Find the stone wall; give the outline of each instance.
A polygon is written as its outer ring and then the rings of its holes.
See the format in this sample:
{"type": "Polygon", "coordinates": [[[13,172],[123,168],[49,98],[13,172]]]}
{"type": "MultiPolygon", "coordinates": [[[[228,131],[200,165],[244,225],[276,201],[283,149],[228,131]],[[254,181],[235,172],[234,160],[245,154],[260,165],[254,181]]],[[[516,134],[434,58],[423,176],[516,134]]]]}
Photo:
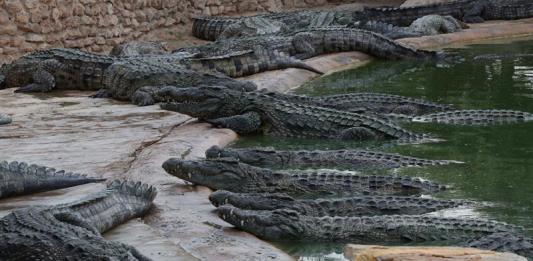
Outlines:
{"type": "Polygon", "coordinates": [[[162,29],[171,29],[175,33],[169,37],[179,38],[180,34],[189,35],[191,17],[198,15],[229,15],[260,11],[271,11],[291,8],[317,6],[340,1],[322,0],[0,0],[0,64],[10,60],[35,49],[53,47],[64,47],[81,48],[95,52],[102,52],[109,51],[112,46],[132,39],[154,39],[154,33],[162,29]]]}

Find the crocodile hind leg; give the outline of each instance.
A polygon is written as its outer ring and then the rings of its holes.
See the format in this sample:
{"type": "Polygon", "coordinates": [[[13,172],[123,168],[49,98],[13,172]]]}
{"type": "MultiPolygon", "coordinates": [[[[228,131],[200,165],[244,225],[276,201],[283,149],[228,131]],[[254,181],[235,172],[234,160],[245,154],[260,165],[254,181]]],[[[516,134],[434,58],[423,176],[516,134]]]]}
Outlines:
{"type": "Polygon", "coordinates": [[[144,86],[135,91],[131,98],[132,103],[139,106],[147,106],[155,104],[156,102],[154,95],[157,90],[161,89],[161,87],[155,86],[144,86]]]}
{"type": "Polygon", "coordinates": [[[261,127],[261,116],[256,112],[248,112],[243,114],[227,117],[215,119],[206,120],[206,122],[210,123],[220,128],[228,128],[240,134],[247,134],[257,132],[261,127]]]}
{"type": "Polygon", "coordinates": [[[52,90],[55,86],[55,79],[53,75],[47,71],[43,69],[40,69],[32,73],[33,83],[26,85],[14,91],[18,93],[21,92],[47,92],[52,90]]]}
{"type": "Polygon", "coordinates": [[[292,41],[292,44],[296,50],[297,53],[293,55],[295,58],[300,59],[305,59],[313,57],[316,52],[316,51],[312,44],[313,34],[311,33],[306,32],[304,33],[297,33],[294,37],[292,41]]]}
{"type": "Polygon", "coordinates": [[[363,127],[353,127],[342,131],[340,134],[340,138],[343,140],[357,140],[361,141],[368,140],[377,140],[381,138],[376,133],[370,129],[363,127]]]}
{"type": "Polygon", "coordinates": [[[404,115],[413,116],[418,114],[418,110],[415,106],[409,105],[399,105],[392,110],[391,113],[396,114],[400,114],[404,115]]]}

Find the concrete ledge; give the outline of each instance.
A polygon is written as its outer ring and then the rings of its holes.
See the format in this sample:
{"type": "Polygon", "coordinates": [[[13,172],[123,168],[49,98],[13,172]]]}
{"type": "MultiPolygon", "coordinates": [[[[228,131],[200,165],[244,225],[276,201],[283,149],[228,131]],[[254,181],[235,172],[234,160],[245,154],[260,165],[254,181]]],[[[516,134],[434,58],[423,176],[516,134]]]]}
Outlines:
{"type": "Polygon", "coordinates": [[[503,253],[472,248],[446,247],[392,247],[372,245],[354,245],[350,244],[345,247],[345,258],[354,261],[441,261],[527,261],[526,258],[510,253],[503,253]]]}

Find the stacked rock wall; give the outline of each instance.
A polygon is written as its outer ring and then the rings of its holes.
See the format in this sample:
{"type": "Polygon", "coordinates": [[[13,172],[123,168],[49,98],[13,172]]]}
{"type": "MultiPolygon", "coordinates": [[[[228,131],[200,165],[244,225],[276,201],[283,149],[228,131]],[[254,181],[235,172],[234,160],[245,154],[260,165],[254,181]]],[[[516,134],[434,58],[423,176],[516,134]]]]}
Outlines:
{"type": "Polygon", "coordinates": [[[317,6],[340,1],[322,0],[0,0],[0,64],[15,58],[23,54],[36,49],[52,47],[66,47],[81,48],[95,52],[102,52],[109,51],[113,45],[126,41],[138,39],[144,40],[149,39],[153,40],[154,33],[162,29],[171,29],[176,32],[168,37],[179,37],[179,34],[188,34],[189,26],[192,17],[198,15],[227,15],[240,14],[248,12],[281,10],[289,8],[317,6]]]}

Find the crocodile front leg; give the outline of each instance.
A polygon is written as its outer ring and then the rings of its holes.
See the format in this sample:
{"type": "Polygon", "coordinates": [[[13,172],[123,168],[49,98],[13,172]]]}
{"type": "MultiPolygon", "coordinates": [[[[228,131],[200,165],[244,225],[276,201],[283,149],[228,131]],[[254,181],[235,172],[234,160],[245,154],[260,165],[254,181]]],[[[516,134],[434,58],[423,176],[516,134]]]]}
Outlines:
{"type": "Polygon", "coordinates": [[[480,23],[484,22],[484,18],[482,16],[483,12],[486,7],[484,5],[478,4],[474,4],[470,6],[464,11],[464,13],[463,22],[470,23],[480,23]]]}
{"type": "Polygon", "coordinates": [[[261,117],[259,113],[255,112],[248,112],[243,114],[215,119],[206,120],[206,122],[210,123],[220,128],[228,128],[240,134],[247,134],[256,132],[260,130],[261,126],[261,117]]]}
{"type": "Polygon", "coordinates": [[[302,32],[304,33],[299,33],[295,35],[292,41],[292,44],[297,52],[293,56],[298,59],[307,59],[312,57],[315,55],[316,51],[312,44],[313,34],[308,32],[302,32]]]}
{"type": "Polygon", "coordinates": [[[342,131],[340,134],[340,139],[345,140],[355,140],[359,141],[368,140],[378,140],[382,138],[378,135],[372,130],[364,127],[353,127],[342,131]]]}
{"type": "Polygon", "coordinates": [[[39,69],[32,74],[33,82],[33,83],[27,85],[17,89],[17,90],[14,91],[18,93],[27,92],[47,92],[52,90],[55,86],[55,79],[53,75],[47,71],[43,69],[39,69]]]}

